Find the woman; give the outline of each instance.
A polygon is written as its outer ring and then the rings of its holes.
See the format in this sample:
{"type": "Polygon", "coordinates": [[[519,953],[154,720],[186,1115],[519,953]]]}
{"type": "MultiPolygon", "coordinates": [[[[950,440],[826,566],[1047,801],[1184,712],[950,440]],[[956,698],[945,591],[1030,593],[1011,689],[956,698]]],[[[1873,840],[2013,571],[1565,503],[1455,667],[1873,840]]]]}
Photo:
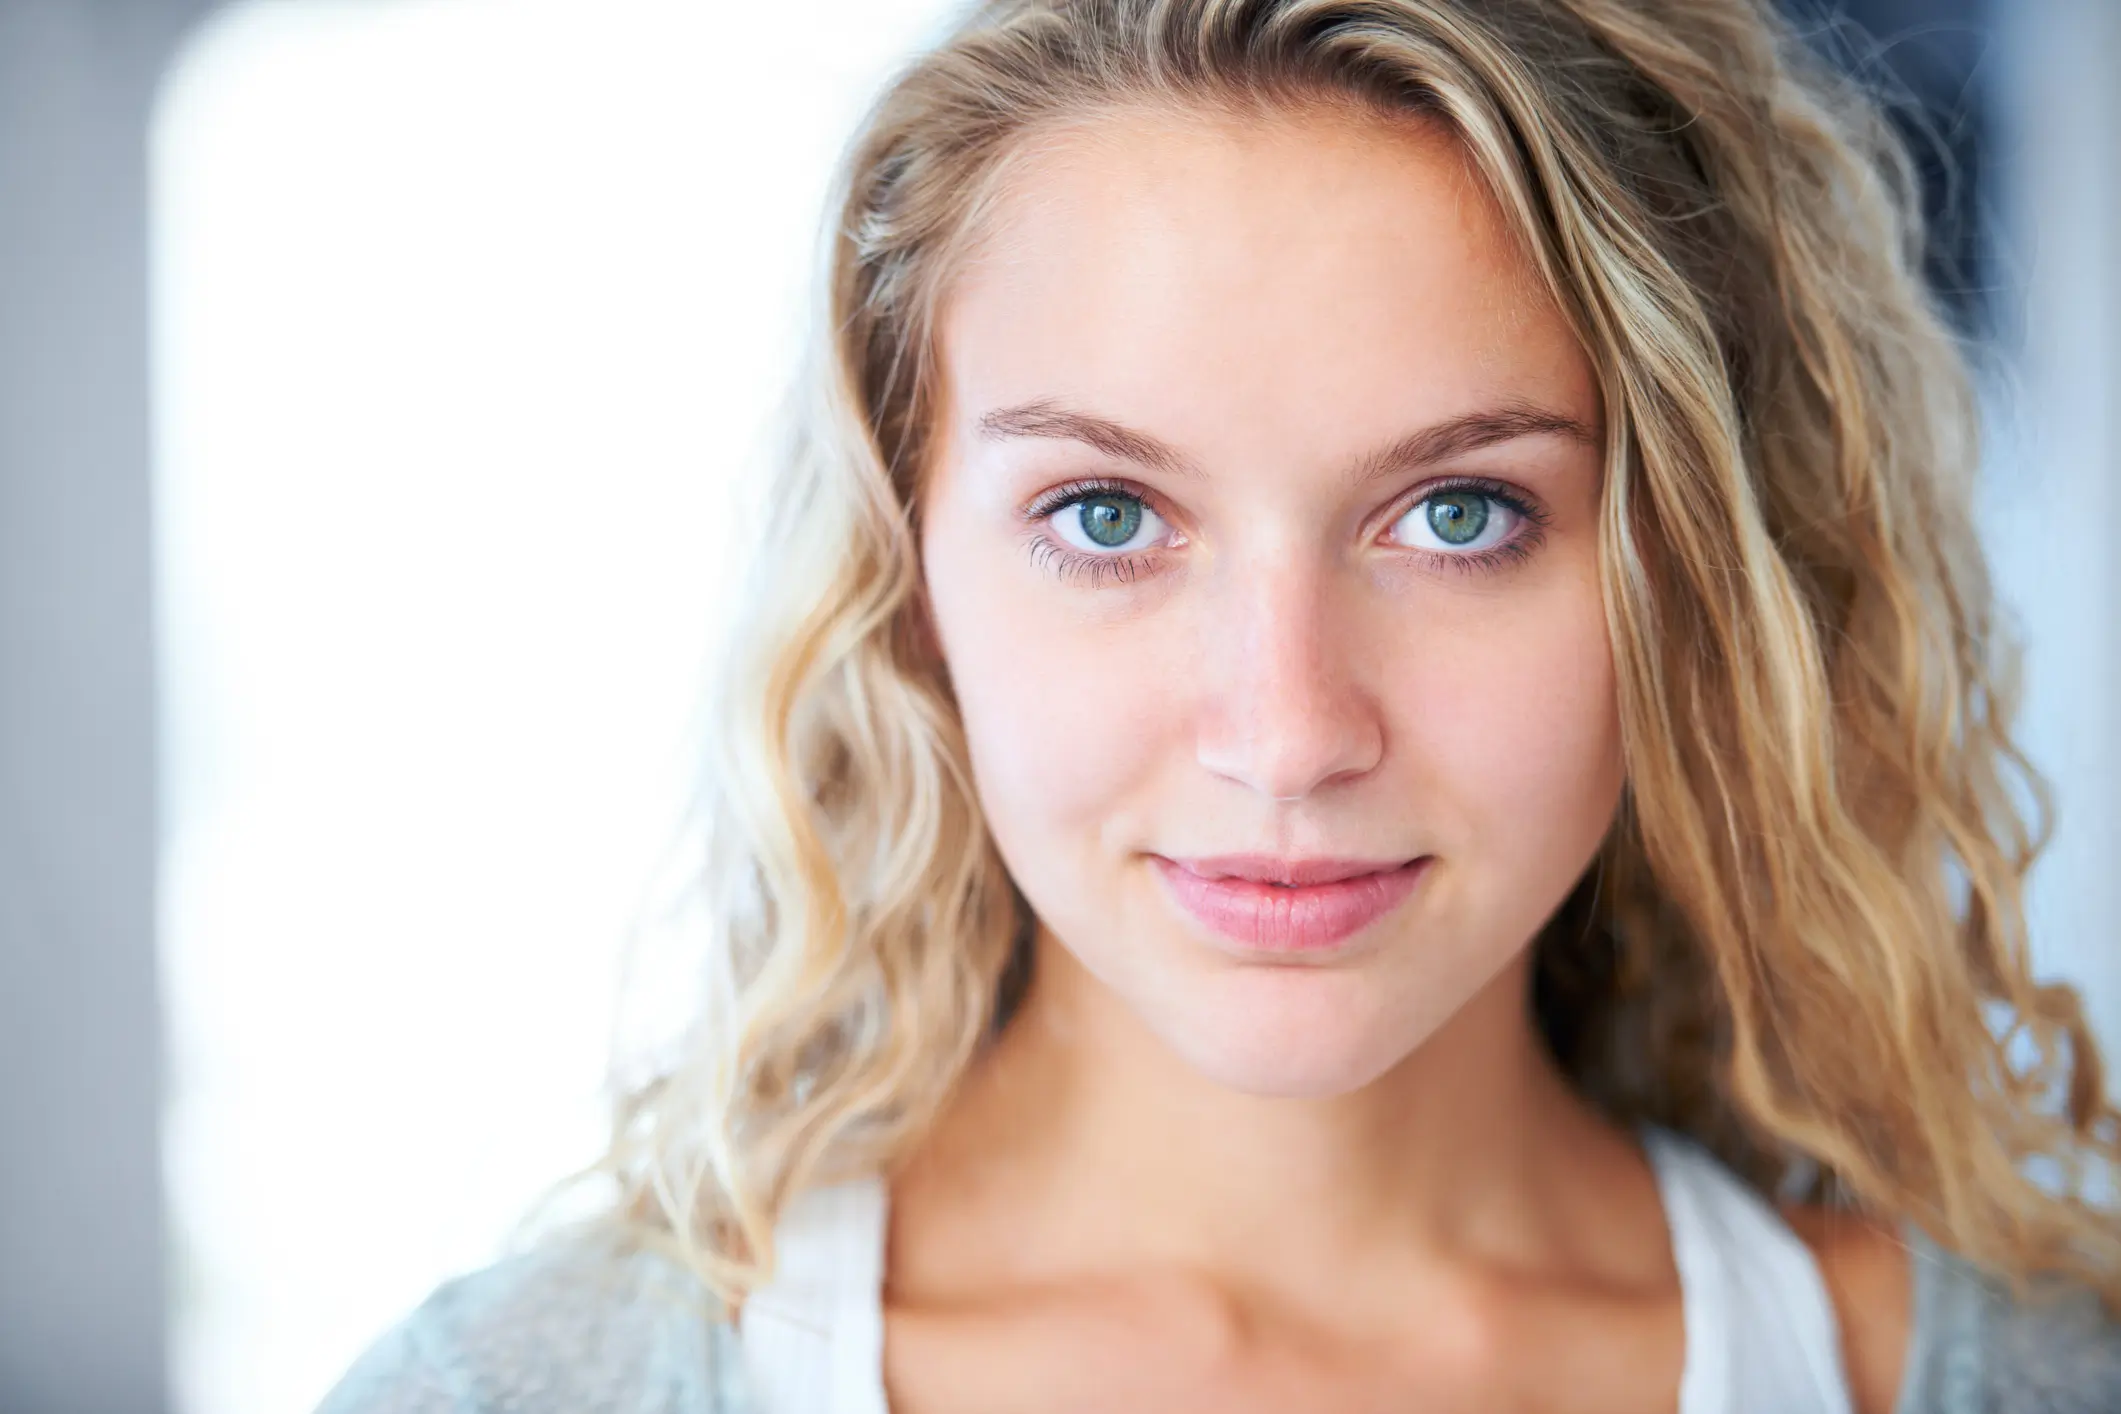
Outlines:
{"type": "Polygon", "coordinates": [[[686,1053],[626,1105],[601,1172],[620,1187],[613,1213],[443,1288],[356,1364],[324,1407],[354,1411],[1671,1410],[1683,1413],[2121,1408],[2121,1241],[2110,1200],[2117,1117],[2074,995],[2029,977],[2021,902],[2042,792],[2010,737],[2009,663],[1971,521],[1972,405],[1961,357],[1918,283],[1910,170],[1876,113],[1746,0],[988,0],[890,86],[847,160],[820,331],[783,476],[767,497],[714,733],[707,869],[714,960],[686,1053]]]}

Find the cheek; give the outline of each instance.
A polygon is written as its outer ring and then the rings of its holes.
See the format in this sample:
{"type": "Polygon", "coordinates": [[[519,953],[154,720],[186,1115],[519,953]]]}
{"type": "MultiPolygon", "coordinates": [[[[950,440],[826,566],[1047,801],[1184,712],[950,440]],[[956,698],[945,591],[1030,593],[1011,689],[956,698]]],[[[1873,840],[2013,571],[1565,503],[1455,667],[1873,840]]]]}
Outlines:
{"type": "Polygon", "coordinates": [[[1624,773],[1611,653],[1593,568],[1588,568],[1502,609],[1492,606],[1438,618],[1424,631],[1425,649],[1398,698],[1407,712],[1403,726],[1424,794],[1437,806],[1440,850],[1490,890],[1555,904],[1601,841],[1620,797],[1624,773]]]}
{"type": "Polygon", "coordinates": [[[1169,675],[1156,671],[1155,655],[1144,653],[1140,625],[1086,623],[1081,607],[1069,608],[1059,586],[1042,582],[1042,572],[993,549],[969,554],[952,548],[927,561],[929,594],[968,742],[975,780],[990,827],[1008,859],[1053,858],[1098,838],[1148,789],[1163,753],[1169,675]]]}

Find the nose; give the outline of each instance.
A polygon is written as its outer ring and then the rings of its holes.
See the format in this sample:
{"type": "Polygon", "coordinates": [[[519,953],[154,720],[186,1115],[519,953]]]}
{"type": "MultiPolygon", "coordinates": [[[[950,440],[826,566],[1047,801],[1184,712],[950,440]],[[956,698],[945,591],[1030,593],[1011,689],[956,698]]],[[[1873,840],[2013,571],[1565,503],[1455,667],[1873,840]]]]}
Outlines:
{"type": "Polygon", "coordinates": [[[1228,576],[1202,630],[1200,677],[1202,692],[1197,758],[1206,769],[1278,801],[1299,800],[1324,786],[1362,776],[1378,765],[1385,734],[1377,703],[1363,681],[1362,665],[1376,654],[1378,645],[1364,641],[1359,606],[1350,601],[1346,584],[1325,567],[1285,557],[1275,565],[1248,566],[1228,576]]]}

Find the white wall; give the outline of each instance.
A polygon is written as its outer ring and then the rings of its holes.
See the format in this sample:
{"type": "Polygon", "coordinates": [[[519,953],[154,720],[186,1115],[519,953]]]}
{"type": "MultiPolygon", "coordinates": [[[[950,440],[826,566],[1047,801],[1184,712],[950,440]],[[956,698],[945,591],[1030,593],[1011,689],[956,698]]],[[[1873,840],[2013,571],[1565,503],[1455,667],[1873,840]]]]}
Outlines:
{"type": "Polygon", "coordinates": [[[307,1409],[362,1347],[446,1275],[484,1263],[541,1185],[597,1155],[616,955],[686,786],[689,715],[725,572],[750,531],[732,491],[752,471],[762,419],[790,368],[832,160],[884,69],[939,12],[931,0],[813,4],[794,44],[779,7],[676,0],[299,0],[224,11],[172,74],[154,133],[159,617],[166,652],[163,940],[171,1033],[167,1145],[173,1243],[189,1278],[171,1315],[179,1406],[198,1414],[307,1409]]]}
{"type": "Polygon", "coordinates": [[[2121,436],[2112,408],[2121,386],[2121,99],[2112,75],[2121,53],[2121,8],[2107,0],[1998,4],[2001,29],[1992,59],[2004,120],[1995,169],[2001,177],[2006,284],[2023,288],[2021,382],[2000,398],[1985,508],[1994,516],[1989,544],[2002,589],[2022,618],[2029,644],[2026,742],[2058,787],[2058,828],[2052,853],[2035,871],[2032,904],[2035,957],[2043,969],[2083,985],[2108,1050],[2121,1049],[2121,721],[2121,436]]]}

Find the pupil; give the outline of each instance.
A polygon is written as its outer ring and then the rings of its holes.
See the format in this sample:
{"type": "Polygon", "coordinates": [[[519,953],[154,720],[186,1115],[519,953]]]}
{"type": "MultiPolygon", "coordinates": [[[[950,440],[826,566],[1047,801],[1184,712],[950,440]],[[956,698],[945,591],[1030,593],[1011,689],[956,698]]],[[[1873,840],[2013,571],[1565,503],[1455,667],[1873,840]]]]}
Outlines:
{"type": "Polygon", "coordinates": [[[1081,505],[1080,523],[1093,541],[1107,547],[1117,547],[1129,540],[1137,530],[1141,519],[1141,507],[1127,499],[1109,496],[1086,499],[1081,505]]]}
{"type": "Polygon", "coordinates": [[[1467,544],[1478,538],[1490,517],[1486,497],[1474,492],[1446,493],[1428,502],[1427,515],[1432,530],[1446,543],[1457,545],[1467,544]]]}

